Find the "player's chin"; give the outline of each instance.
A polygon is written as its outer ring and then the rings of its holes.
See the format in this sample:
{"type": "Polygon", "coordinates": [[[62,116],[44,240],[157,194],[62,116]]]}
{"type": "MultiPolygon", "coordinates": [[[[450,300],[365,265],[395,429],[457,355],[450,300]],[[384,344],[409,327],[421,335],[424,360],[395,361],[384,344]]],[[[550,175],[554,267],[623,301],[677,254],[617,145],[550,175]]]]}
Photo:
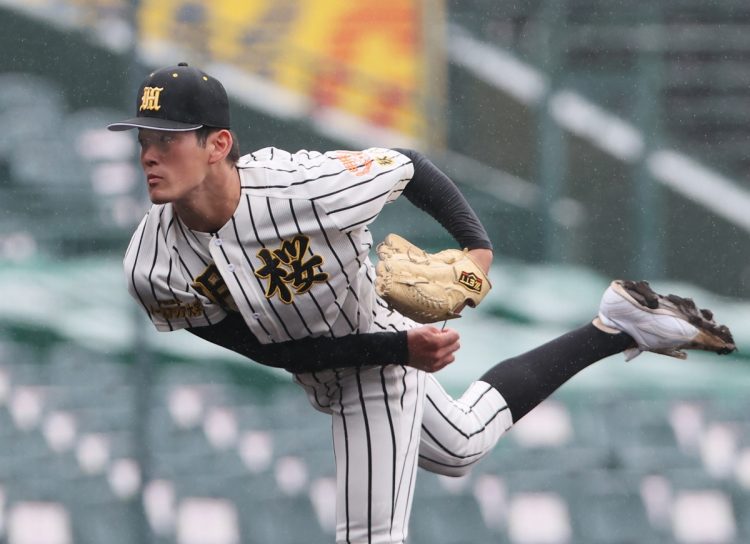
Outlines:
{"type": "Polygon", "coordinates": [[[150,201],[154,204],[165,204],[171,201],[171,200],[166,193],[157,189],[151,188],[149,190],[149,197],[150,201]]]}

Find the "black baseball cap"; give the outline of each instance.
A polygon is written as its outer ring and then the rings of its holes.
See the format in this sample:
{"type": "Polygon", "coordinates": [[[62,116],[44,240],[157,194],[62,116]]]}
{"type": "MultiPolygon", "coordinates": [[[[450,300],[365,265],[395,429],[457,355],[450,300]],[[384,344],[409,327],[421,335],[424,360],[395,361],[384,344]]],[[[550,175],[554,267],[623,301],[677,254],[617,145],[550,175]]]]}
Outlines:
{"type": "Polygon", "coordinates": [[[220,81],[182,61],[176,66],[162,68],[150,74],[140,86],[136,105],[137,111],[136,117],[107,125],[109,130],[117,131],[140,128],[169,131],[189,131],[198,129],[204,126],[230,129],[229,103],[226,91],[220,81]]]}

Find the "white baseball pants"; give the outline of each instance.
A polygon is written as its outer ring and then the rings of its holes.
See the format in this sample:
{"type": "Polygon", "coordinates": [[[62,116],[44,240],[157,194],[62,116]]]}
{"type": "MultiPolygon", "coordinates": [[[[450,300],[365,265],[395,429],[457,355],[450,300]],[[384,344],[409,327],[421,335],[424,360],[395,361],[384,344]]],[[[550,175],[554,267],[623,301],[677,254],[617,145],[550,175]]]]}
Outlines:
{"type": "Polygon", "coordinates": [[[306,389],[310,402],[319,410],[331,415],[337,482],[337,519],[336,542],[340,544],[402,544],[406,539],[418,465],[435,473],[452,476],[461,476],[491,450],[498,440],[512,425],[512,418],[503,397],[485,382],[474,382],[459,399],[452,399],[432,375],[406,366],[390,365],[340,369],[296,376],[296,381],[306,389]]]}

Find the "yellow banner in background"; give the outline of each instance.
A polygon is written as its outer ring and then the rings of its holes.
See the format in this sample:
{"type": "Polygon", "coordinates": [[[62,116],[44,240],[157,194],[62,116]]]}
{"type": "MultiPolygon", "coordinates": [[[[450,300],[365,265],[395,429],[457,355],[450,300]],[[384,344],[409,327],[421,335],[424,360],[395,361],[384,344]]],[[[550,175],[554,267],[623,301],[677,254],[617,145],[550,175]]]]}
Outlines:
{"type": "MultiPolygon", "coordinates": [[[[430,58],[424,33],[424,0],[272,0],[192,2],[181,0],[142,0],[138,16],[141,40],[146,43],[173,42],[196,54],[197,58],[229,63],[267,79],[285,88],[307,96],[315,106],[336,108],[377,126],[397,131],[411,137],[424,138],[427,133],[426,108],[431,99],[429,93],[442,93],[441,85],[428,82],[430,58]]],[[[442,10],[442,1],[429,1],[430,10],[442,10]]]]}

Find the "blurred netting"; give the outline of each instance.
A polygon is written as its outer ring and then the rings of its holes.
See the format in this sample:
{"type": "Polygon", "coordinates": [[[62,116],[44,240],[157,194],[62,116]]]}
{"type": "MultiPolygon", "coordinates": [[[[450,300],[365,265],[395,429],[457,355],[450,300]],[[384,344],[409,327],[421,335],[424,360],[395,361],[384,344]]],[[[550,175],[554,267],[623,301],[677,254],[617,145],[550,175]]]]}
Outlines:
{"type": "Polygon", "coordinates": [[[557,2],[496,2],[492,0],[449,1],[452,20],[468,29],[481,39],[516,52],[520,57],[535,63],[542,62],[539,45],[545,22],[555,21],[558,33],[546,35],[556,50],[559,76],[564,83],[626,118],[637,116],[638,91],[634,75],[644,68],[644,51],[662,66],[656,76],[659,84],[658,110],[653,112],[666,138],[727,174],[739,177],[746,185],[750,171],[750,157],[747,152],[750,139],[750,5],[742,0],[687,0],[660,2],[641,0],[628,1],[568,0],[557,2]]]}

